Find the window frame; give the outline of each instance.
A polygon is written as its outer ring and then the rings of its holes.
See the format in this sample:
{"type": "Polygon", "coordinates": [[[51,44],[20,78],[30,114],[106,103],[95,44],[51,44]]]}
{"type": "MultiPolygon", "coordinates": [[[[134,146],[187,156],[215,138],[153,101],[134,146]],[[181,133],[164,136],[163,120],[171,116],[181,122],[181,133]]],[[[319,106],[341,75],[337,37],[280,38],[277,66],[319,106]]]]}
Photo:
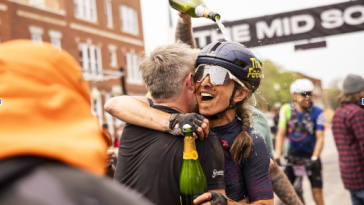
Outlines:
{"type": "Polygon", "coordinates": [[[140,56],[137,54],[133,52],[128,52],[124,55],[126,55],[126,59],[127,75],[127,82],[131,84],[133,84],[142,85],[143,83],[142,75],[139,69],[140,56]]]}
{"type": "Polygon", "coordinates": [[[62,37],[62,33],[58,31],[53,30],[49,30],[49,33],[48,31],[51,40],[50,41],[52,45],[59,49],[62,49],[62,40],[61,42],[62,37]]]}
{"type": "Polygon", "coordinates": [[[110,0],[105,0],[105,5],[104,3],[106,17],[107,23],[107,27],[110,28],[114,28],[113,18],[112,7],[112,1],[110,0]]]}
{"type": "Polygon", "coordinates": [[[35,42],[42,43],[43,41],[43,37],[42,37],[44,32],[43,28],[36,26],[29,26],[29,31],[31,35],[31,40],[33,40],[35,42]]]}
{"type": "Polygon", "coordinates": [[[119,15],[121,22],[121,30],[122,32],[131,34],[135,35],[139,35],[139,27],[138,14],[137,10],[131,7],[124,5],[120,5],[119,8],[119,15]]]}
{"type": "Polygon", "coordinates": [[[102,65],[102,61],[101,48],[98,46],[93,44],[85,43],[79,43],[79,55],[80,53],[79,61],[82,68],[83,73],[89,74],[93,76],[94,77],[102,77],[102,72],[103,70],[102,65]]]}
{"type": "Polygon", "coordinates": [[[97,22],[97,14],[96,1],[94,0],[75,0],[73,1],[74,9],[74,14],[75,18],[80,19],[91,22],[97,22]]]}

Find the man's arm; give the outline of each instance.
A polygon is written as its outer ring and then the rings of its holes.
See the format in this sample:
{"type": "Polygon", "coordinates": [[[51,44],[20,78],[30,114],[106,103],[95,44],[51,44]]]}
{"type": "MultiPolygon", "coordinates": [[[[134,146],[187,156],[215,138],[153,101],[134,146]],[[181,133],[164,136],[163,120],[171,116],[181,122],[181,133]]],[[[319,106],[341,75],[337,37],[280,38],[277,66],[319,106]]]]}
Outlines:
{"type": "Polygon", "coordinates": [[[313,155],[311,156],[319,158],[324,144],[324,131],[322,130],[318,130],[315,132],[316,136],[316,143],[314,149],[313,155]]]}
{"type": "Polygon", "coordinates": [[[319,158],[323,147],[324,141],[324,116],[322,110],[321,112],[318,116],[316,120],[316,132],[315,130],[316,138],[316,142],[313,153],[312,157],[316,157],[319,158]]]}
{"type": "Polygon", "coordinates": [[[296,193],[291,183],[288,179],[287,177],[278,166],[278,165],[275,161],[274,164],[270,169],[269,171],[270,173],[270,177],[275,194],[282,200],[283,204],[290,205],[303,205],[296,193]]]}
{"type": "Polygon", "coordinates": [[[209,121],[205,118],[199,115],[194,113],[188,114],[180,114],[172,116],[171,114],[155,109],[149,106],[148,99],[144,97],[128,96],[120,96],[109,99],[104,106],[105,111],[117,118],[128,123],[160,131],[167,131],[175,135],[183,135],[179,124],[191,124],[193,129],[196,133],[193,133],[194,138],[198,138],[197,137],[196,132],[198,135],[200,140],[208,136],[209,130],[209,121]],[[169,125],[177,125],[173,127],[173,128],[169,125]]]}
{"type": "Polygon", "coordinates": [[[355,138],[357,138],[358,142],[359,142],[359,146],[363,155],[364,155],[364,111],[363,109],[361,110],[353,115],[354,116],[350,119],[350,123],[353,129],[355,138]]]}
{"type": "Polygon", "coordinates": [[[186,44],[190,45],[192,49],[193,48],[196,48],[196,45],[192,30],[191,17],[179,11],[178,14],[180,17],[177,22],[177,25],[175,35],[175,39],[176,41],[179,40],[186,44]]]}
{"type": "Polygon", "coordinates": [[[284,105],[281,108],[279,113],[278,128],[276,136],[276,154],[276,159],[280,159],[280,158],[282,155],[284,141],[287,129],[287,124],[288,120],[286,114],[287,106],[289,107],[289,105],[284,105]]]}
{"type": "Polygon", "coordinates": [[[171,114],[163,112],[159,110],[151,108],[148,101],[146,97],[126,96],[120,96],[118,97],[114,97],[108,100],[104,106],[105,111],[118,119],[126,122],[132,124],[160,131],[164,131],[169,129],[169,119],[171,114]]]}
{"type": "Polygon", "coordinates": [[[283,146],[286,132],[286,129],[288,128],[279,126],[278,129],[276,137],[276,145],[275,149],[276,148],[275,152],[276,156],[276,159],[280,159],[280,158],[282,155],[283,146]]]}
{"type": "Polygon", "coordinates": [[[273,199],[269,200],[262,200],[256,201],[252,203],[248,203],[244,202],[246,200],[244,200],[237,202],[227,198],[225,194],[225,190],[211,190],[211,192],[208,192],[201,195],[194,200],[195,205],[196,204],[207,205],[273,205],[273,199]]]}

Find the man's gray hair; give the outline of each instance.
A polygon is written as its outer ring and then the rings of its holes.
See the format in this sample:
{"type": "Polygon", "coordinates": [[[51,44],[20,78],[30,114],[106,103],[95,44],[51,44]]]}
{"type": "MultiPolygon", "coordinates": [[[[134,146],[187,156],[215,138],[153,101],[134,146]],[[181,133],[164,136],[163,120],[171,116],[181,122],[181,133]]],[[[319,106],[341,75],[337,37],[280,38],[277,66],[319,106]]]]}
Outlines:
{"type": "Polygon", "coordinates": [[[199,51],[198,49],[192,49],[189,45],[178,42],[177,43],[159,46],[149,53],[144,56],[141,60],[140,65],[140,69],[142,76],[147,88],[154,99],[174,99],[178,97],[182,89],[183,83],[185,79],[190,73],[194,73],[197,55],[198,55],[199,51]]]}

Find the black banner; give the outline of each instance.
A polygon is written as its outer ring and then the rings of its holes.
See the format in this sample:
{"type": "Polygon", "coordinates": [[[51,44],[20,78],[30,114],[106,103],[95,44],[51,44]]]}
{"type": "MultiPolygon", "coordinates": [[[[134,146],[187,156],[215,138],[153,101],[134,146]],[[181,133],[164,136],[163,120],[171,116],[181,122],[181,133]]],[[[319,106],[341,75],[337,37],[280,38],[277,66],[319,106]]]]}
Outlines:
{"type": "MultiPolygon", "coordinates": [[[[286,42],[320,37],[364,30],[364,0],[349,2],[295,11],[255,18],[239,20],[231,22],[223,22],[226,28],[231,40],[242,43],[248,47],[253,47],[286,42]]],[[[198,27],[193,28],[194,34],[198,47],[203,47],[211,42],[224,39],[222,33],[218,28],[217,24],[198,27]]]]}

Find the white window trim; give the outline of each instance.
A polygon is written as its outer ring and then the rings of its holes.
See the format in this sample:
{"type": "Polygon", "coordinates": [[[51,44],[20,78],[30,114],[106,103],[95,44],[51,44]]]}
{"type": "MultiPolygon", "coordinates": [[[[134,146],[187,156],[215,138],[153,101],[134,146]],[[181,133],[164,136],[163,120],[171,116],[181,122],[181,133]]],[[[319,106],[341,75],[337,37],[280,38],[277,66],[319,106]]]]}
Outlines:
{"type": "Polygon", "coordinates": [[[134,35],[139,35],[139,29],[138,14],[137,10],[131,7],[125,5],[121,5],[120,4],[119,9],[121,24],[121,30],[122,32],[134,35]]]}
{"type": "Polygon", "coordinates": [[[73,5],[75,6],[76,2],[78,6],[77,14],[75,10],[74,13],[75,18],[89,22],[96,23],[97,21],[97,13],[96,0],[90,0],[92,4],[88,4],[85,2],[89,0],[73,0],[73,5]],[[94,13],[91,13],[92,12],[94,13]]]}
{"type": "Polygon", "coordinates": [[[82,68],[83,72],[87,75],[90,75],[94,77],[102,77],[102,69],[103,71],[102,65],[102,61],[101,50],[99,46],[89,43],[79,43],[79,51],[81,48],[82,56],[82,68]]]}
{"type": "Polygon", "coordinates": [[[29,30],[31,34],[32,37],[31,38],[32,40],[37,42],[41,42],[43,41],[43,37],[42,36],[44,32],[43,28],[36,26],[29,26],[29,30]],[[35,41],[34,36],[40,37],[40,39],[36,40],[35,41]]]}
{"type": "Polygon", "coordinates": [[[116,68],[118,66],[117,57],[117,47],[114,45],[109,45],[108,48],[109,48],[110,56],[110,66],[114,68],[116,68]]]}
{"type": "Polygon", "coordinates": [[[43,35],[44,31],[43,28],[36,26],[29,26],[29,30],[31,34],[38,35],[43,35]]]}
{"type": "Polygon", "coordinates": [[[49,32],[48,32],[50,37],[52,38],[61,39],[63,35],[62,34],[61,32],[53,30],[49,30],[49,32]]]}
{"type": "Polygon", "coordinates": [[[124,55],[126,55],[127,73],[127,82],[130,84],[142,85],[143,83],[142,75],[141,74],[139,70],[139,68],[140,56],[137,54],[133,52],[129,52],[124,55]]]}
{"type": "Polygon", "coordinates": [[[45,0],[29,0],[29,5],[36,7],[44,8],[46,7],[45,0]]]}
{"type": "Polygon", "coordinates": [[[62,33],[58,31],[53,30],[49,30],[49,32],[48,32],[51,39],[51,42],[56,48],[61,49],[62,47],[62,40],[61,42],[62,37],[62,33]],[[54,41],[54,40],[58,42],[57,44],[59,45],[55,45],[52,41],[54,41]]]}
{"type": "Polygon", "coordinates": [[[110,0],[105,0],[105,5],[104,3],[106,17],[107,23],[107,27],[110,28],[114,28],[113,18],[112,7],[112,1],[110,0]]]}

